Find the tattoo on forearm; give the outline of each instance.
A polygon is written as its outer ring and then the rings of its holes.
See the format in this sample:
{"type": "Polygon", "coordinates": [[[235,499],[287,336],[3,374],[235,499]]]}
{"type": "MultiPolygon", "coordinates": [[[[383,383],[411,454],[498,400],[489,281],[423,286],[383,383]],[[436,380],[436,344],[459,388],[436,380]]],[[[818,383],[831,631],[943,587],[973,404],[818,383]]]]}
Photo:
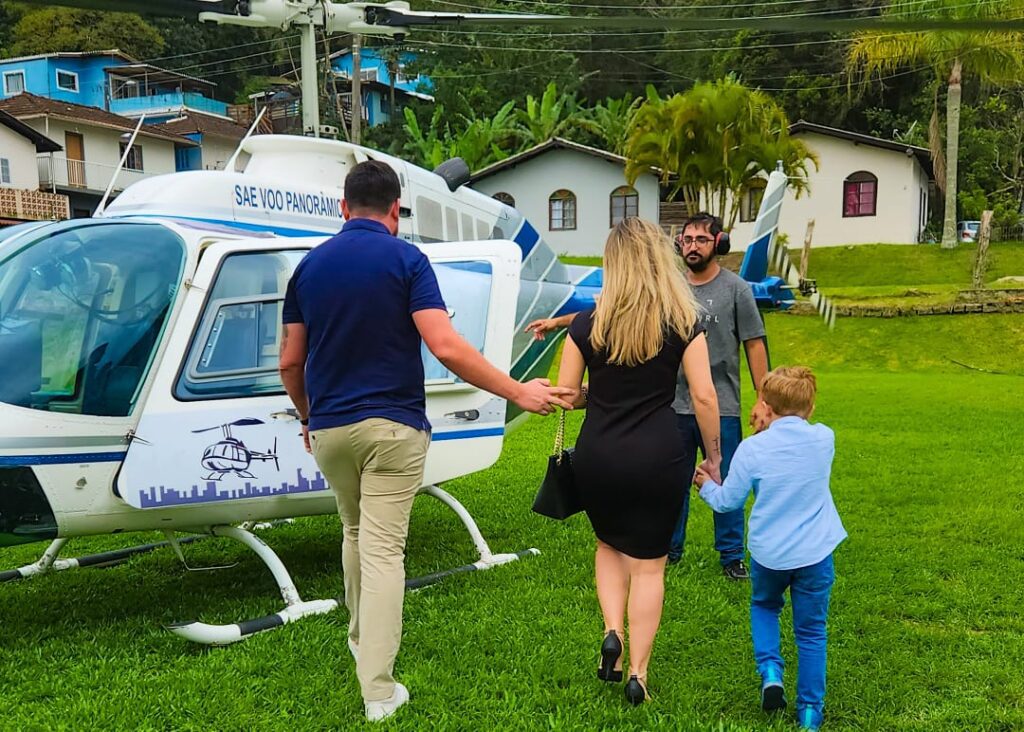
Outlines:
{"type": "Polygon", "coordinates": [[[712,456],[717,457],[721,455],[720,438],[716,437],[713,441],[712,446],[712,456]]]}
{"type": "Polygon", "coordinates": [[[280,347],[280,351],[284,352],[287,344],[288,334],[288,329],[286,325],[282,329],[281,343],[280,347]]]}

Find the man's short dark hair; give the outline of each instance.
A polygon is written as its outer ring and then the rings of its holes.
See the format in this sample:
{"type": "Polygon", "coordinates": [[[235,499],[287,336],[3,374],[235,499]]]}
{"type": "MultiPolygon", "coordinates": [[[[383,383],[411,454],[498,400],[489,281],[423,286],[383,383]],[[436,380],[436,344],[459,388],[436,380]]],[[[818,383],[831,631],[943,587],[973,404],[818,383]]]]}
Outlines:
{"type": "Polygon", "coordinates": [[[346,177],[344,184],[344,197],[349,209],[353,211],[366,211],[384,215],[401,195],[401,188],[399,179],[392,167],[383,161],[371,160],[360,163],[353,167],[346,177]]]}
{"type": "Polygon", "coordinates": [[[707,212],[700,212],[688,218],[685,222],[681,230],[685,232],[687,228],[693,226],[706,229],[712,236],[716,236],[723,231],[723,224],[720,218],[707,212]]]}

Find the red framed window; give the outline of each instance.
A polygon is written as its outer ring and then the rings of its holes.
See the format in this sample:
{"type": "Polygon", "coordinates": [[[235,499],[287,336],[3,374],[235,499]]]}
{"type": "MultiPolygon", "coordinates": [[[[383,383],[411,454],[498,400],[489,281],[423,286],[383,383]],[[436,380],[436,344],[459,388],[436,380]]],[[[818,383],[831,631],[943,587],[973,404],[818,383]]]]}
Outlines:
{"type": "Polygon", "coordinates": [[[877,177],[865,170],[851,174],[844,182],[843,203],[843,217],[875,216],[877,204],[877,177]]]}

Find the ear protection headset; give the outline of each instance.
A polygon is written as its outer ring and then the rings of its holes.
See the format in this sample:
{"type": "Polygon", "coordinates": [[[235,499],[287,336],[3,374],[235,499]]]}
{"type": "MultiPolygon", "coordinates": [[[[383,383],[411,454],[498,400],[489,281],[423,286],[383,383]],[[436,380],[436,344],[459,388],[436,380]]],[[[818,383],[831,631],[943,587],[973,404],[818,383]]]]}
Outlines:
{"type": "MultiPolygon", "coordinates": [[[[731,242],[729,234],[723,230],[721,220],[716,216],[706,213],[698,213],[687,221],[683,227],[683,232],[689,226],[697,224],[701,224],[705,225],[714,238],[714,251],[716,255],[723,256],[729,253],[731,249],[731,242]]],[[[676,243],[681,254],[682,244],[682,233],[677,238],[676,243]]]]}

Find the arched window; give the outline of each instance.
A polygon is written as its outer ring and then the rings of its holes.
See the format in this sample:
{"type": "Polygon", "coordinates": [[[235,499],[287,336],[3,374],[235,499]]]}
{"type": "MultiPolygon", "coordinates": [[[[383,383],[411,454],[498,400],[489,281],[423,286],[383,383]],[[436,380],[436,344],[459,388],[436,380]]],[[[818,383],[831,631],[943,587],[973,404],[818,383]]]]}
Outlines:
{"type": "Polygon", "coordinates": [[[844,182],[843,197],[843,217],[875,216],[877,200],[877,177],[866,171],[859,171],[848,176],[844,182]]]}
{"type": "Polygon", "coordinates": [[[612,191],[610,198],[610,226],[613,227],[625,218],[632,216],[638,216],[638,192],[633,188],[629,186],[621,186],[612,191]]]}
{"type": "Polygon", "coordinates": [[[553,231],[564,230],[576,230],[576,206],[577,202],[575,194],[568,190],[563,189],[555,192],[549,197],[549,230],[553,231]]]}
{"type": "Polygon", "coordinates": [[[515,199],[511,194],[504,192],[499,192],[493,195],[494,199],[514,208],[516,204],[515,199]]]}

